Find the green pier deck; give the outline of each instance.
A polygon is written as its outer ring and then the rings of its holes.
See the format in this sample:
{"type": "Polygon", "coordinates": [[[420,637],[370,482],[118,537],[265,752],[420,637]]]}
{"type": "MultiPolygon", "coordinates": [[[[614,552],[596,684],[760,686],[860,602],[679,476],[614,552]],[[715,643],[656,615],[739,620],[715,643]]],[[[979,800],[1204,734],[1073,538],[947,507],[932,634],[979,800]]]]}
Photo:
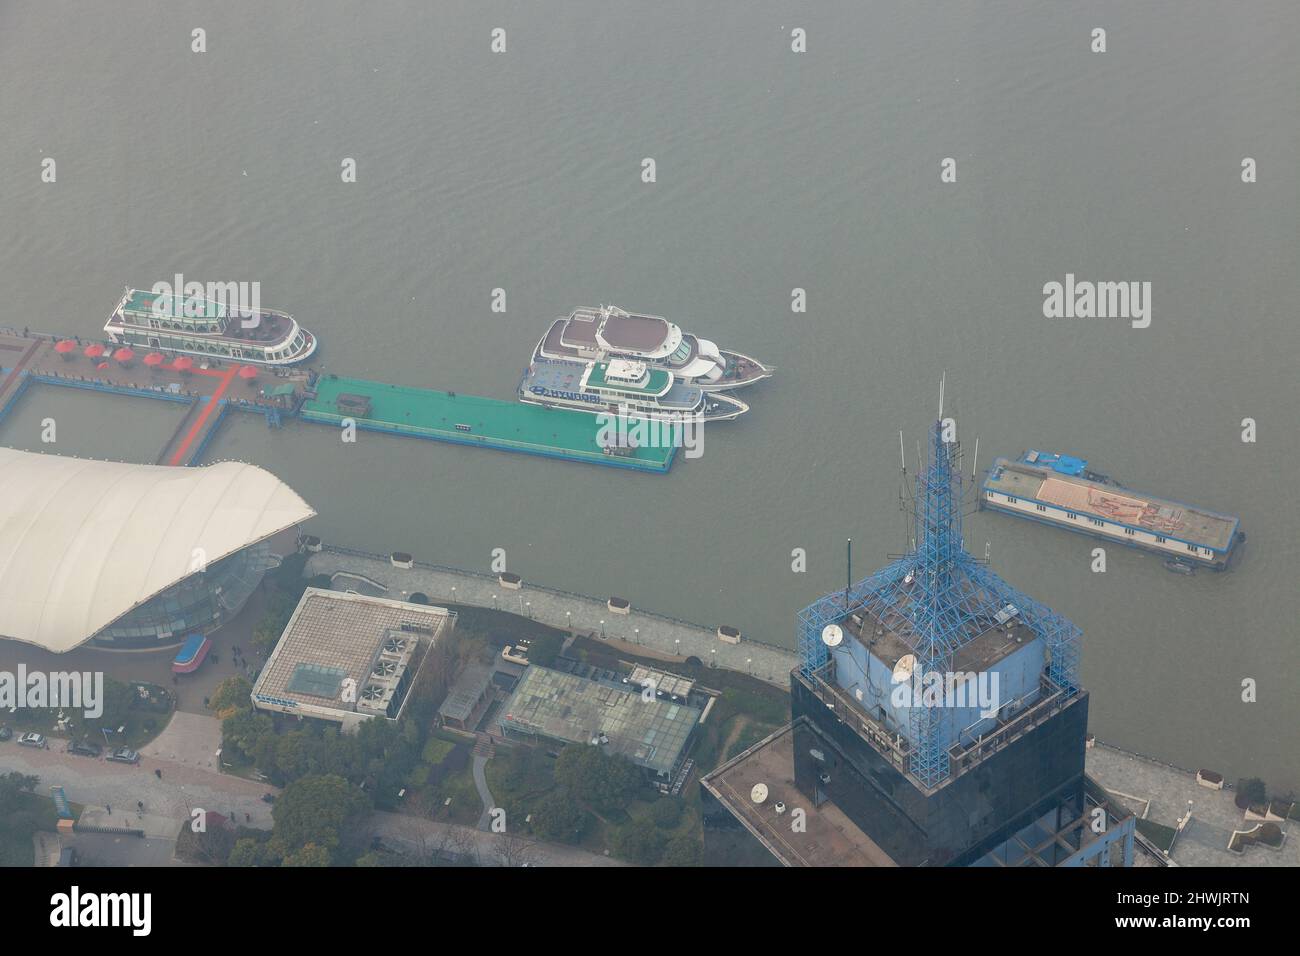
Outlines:
{"type": "Polygon", "coordinates": [[[669,471],[676,451],[675,446],[637,448],[625,454],[607,454],[596,441],[601,426],[596,416],[583,412],[549,408],[523,403],[323,374],[316,383],[316,397],[303,403],[299,415],[306,421],[335,424],[352,417],[358,428],[583,462],[661,473],[669,471]],[[365,396],[371,407],[364,416],[339,410],[339,396],[365,396]]]}

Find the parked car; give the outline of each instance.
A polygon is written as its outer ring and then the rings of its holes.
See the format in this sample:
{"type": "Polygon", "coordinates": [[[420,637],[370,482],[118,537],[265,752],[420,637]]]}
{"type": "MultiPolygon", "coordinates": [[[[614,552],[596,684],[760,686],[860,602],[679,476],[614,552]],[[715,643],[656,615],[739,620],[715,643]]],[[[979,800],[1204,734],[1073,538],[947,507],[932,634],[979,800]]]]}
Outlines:
{"type": "Polygon", "coordinates": [[[99,757],[102,751],[101,745],[90,741],[70,741],[66,748],[68,753],[84,756],[95,757],[99,757]]]}
{"type": "Polygon", "coordinates": [[[36,732],[26,732],[18,740],[19,745],[42,749],[48,749],[48,744],[45,737],[41,734],[36,732]]]}
{"type": "Polygon", "coordinates": [[[111,753],[106,759],[110,761],[131,764],[137,764],[140,758],[137,752],[126,747],[120,747],[111,753]]]}
{"type": "Polygon", "coordinates": [[[262,795],[261,800],[269,804],[273,804],[275,801],[275,795],[270,793],[266,793],[262,795]]]}
{"type": "Polygon", "coordinates": [[[12,729],[6,725],[4,726],[0,726],[0,741],[7,741],[11,739],[13,735],[12,729]]]}

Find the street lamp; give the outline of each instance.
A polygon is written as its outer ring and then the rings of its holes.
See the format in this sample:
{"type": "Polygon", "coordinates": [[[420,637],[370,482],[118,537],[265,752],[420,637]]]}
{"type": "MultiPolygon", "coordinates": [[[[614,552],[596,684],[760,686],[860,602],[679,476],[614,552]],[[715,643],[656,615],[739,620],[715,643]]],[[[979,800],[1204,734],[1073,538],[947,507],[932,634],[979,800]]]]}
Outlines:
{"type": "Polygon", "coordinates": [[[527,615],[531,620],[532,618],[531,605],[531,601],[526,601],[525,605],[527,609],[527,615]]]}
{"type": "Polygon", "coordinates": [[[605,626],[605,622],[603,619],[599,621],[601,628],[601,636],[603,640],[606,636],[605,626]]]}
{"type": "Polygon", "coordinates": [[[639,628],[634,628],[634,643],[639,644],[639,628]]]}

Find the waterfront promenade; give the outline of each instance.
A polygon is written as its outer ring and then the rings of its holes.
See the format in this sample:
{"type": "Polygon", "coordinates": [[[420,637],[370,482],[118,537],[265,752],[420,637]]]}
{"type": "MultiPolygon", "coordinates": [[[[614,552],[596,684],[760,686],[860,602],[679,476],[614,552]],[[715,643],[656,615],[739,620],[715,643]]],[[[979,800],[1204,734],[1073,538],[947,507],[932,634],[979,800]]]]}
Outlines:
{"type": "Polygon", "coordinates": [[[430,602],[468,605],[518,614],[561,629],[625,643],[677,661],[696,656],[703,664],[742,672],[787,689],[789,673],[797,661],[794,651],[743,637],[738,645],[719,640],[715,628],[693,624],[632,607],[628,615],[611,613],[605,601],[523,581],[519,590],[503,588],[495,575],[419,563],[408,569],[395,567],[387,557],[328,547],[309,557],[306,574],[347,575],[335,578],[334,587],[405,600],[415,593],[426,595],[430,602]]]}

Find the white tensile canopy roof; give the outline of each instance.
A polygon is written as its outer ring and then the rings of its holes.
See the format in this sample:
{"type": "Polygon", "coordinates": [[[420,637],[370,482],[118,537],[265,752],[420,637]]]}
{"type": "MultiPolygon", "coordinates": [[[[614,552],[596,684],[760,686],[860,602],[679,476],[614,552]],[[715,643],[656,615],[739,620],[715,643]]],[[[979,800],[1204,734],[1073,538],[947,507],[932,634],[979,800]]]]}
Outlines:
{"type": "Polygon", "coordinates": [[[252,465],[226,461],[202,467],[174,467],[93,461],[0,448],[0,636],[27,642],[55,652],[69,651],[136,607],[197,570],[312,517],[316,512],[293,490],[269,472],[252,465]]]}

